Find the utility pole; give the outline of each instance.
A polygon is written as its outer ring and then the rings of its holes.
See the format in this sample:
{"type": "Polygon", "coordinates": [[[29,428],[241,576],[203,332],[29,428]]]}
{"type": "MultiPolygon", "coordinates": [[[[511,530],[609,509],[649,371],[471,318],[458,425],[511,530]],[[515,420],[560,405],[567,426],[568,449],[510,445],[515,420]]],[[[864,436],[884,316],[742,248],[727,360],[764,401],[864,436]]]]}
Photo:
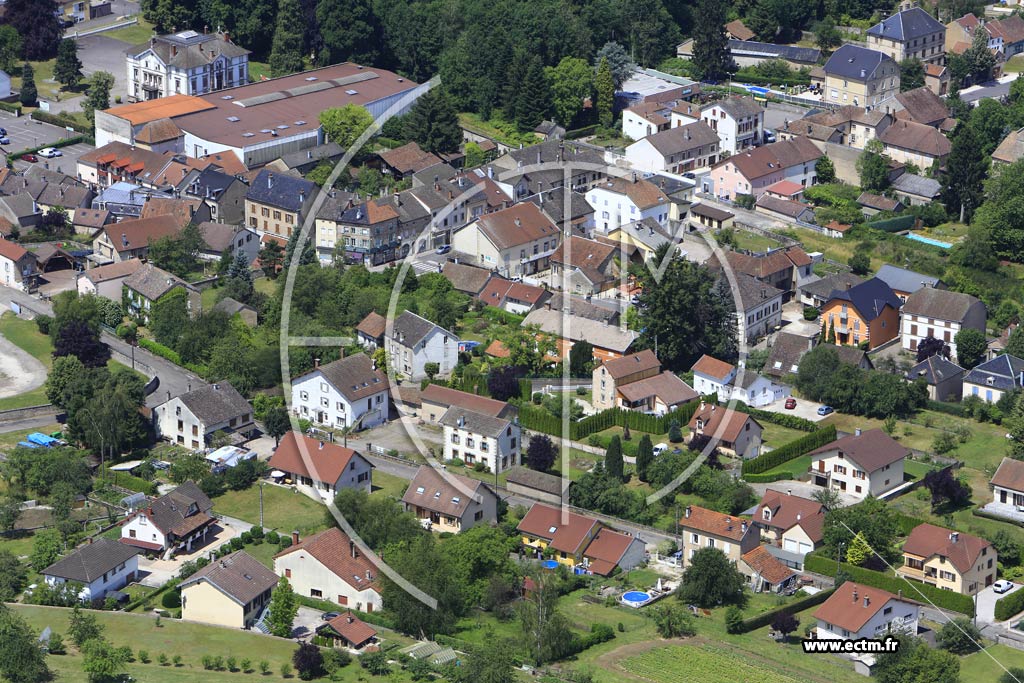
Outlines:
{"type": "Polygon", "coordinates": [[[264,513],[263,496],[263,492],[264,482],[260,480],[259,487],[259,496],[260,518],[260,525],[261,531],[264,527],[264,513]]]}

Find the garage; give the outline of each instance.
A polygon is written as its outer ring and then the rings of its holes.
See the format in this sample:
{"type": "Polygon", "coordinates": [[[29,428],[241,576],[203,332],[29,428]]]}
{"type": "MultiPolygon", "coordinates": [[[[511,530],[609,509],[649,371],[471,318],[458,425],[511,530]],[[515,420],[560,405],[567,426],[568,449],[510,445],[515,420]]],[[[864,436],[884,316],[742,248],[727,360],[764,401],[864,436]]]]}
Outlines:
{"type": "Polygon", "coordinates": [[[788,539],[784,539],[784,550],[788,552],[803,554],[809,553],[813,549],[811,544],[793,539],[786,538],[788,539]]]}

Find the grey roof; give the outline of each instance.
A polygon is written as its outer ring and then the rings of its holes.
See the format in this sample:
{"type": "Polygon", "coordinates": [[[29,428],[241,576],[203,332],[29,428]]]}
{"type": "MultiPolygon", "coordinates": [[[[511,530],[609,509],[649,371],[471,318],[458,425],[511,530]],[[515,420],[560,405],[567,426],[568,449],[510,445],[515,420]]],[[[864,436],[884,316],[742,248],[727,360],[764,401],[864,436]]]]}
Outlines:
{"type": "Polygon", "coordinates": [[[705,108],[710,107],[717,107],[723,110],[735,119],[739,119],[756,116],[764,111],[760,104],[751,97],[744,97],[734,96],[726,99],[709,103],[705,108]]]}
{"type": "Polygon", "coordinates": [[[964,369],[938,355],[933,355],[913,367],[907,374],[908,380],[924,379],[928,385],[935,385],[954,377],[958,379],[963,377],[964,369]]]}
{"type": "Polygon", "coordinates": [[[232,316],[246,310],[256,312],[254,308],[236,300],[230,297],[225,297],[215,304],[212,309],[214,311],[223,312],[229,316],[232,316]]]}
{"type": "Polygon", "coordinates": [[[389,337],[406,346],[412,347],[425,338],[435,328],[447,333],[449,337],[457,339],[455,335],[432,322],[420,316],[409,311],[404,311],[394,320],[389,337]]]}
{"type": "Polygon", "coordinates": [[[936,287],[941,281],[938,277],[928,276],[888,264],[884,264],[874,276],[889,285],[893,290],[908,293],[913,293],[925,286],[936,287]]]}
{"type": "Polygon", "coordinates": [[[246,195],[249,200],[295,212],[301,212],[305,205],[314,195],[319,188],[310,181],[286,174],[278,173],[263,169],[252,182],[246,195]]]}
{"type": "Polygon", "coordinates": [[[491,275],[491,271],[474,266],[460,263],[448,262],[443,265],[442,275],[451,282],[453,288],[461,292],[474,296],[480,293],[484,288],[491,275]]]}
{"type": "Polygon", "coordinates": [[[212,201],[217,201],[223,193],[233,184],[240,181],[234,176],[214,168],[211,165],[199,171],[194,171],[186,177],[186,183],[179,188],[192,197],[208,198],[212,201]]]}
{"type": "Polygon", "coordinates": [[[517,162],[521,161],[524,166],[539,163],[555,162],[560,157],[567,161],[571,161],[575,163],[591,163],[604,164],[604,154],[592,147],[573,142],[567,142],[555,139],[550,139],[541,143],[520,149],[511,150],[508,155],[517,162]]]}
{"type": "Polygon", "coordinates": [[[282,155],[280,158],[282,162],[287,168],[292,169],[311,164],[327,159],[332,159],[340,157],[345,151],[340,145],[332,141],[310,148],[282,155]]]}
{"type": "Polygon", "coordinates": [[[972,308],[977,304],[981,304],[980,300],[967,294],[929,287],[925,287],[909,295],[903,307],[903,313],[923,316],[947,321],[962,322],[972,308]]]}
{"type": "Polygon", "coordinates": [[[616,229],[629,236],[634,242],[639,242],[652,249],[656,249],[663,244],[673,241],[673,237],[652,217],[645,218],[622,225],[616,229]]]}
{"type": "Polygon", "coordinates": [[[935,179],[924,177],[915,174],[905,173],[894,180],[891,184],[891,188],[898,193],[903,193],[929,199],[933,199],[941,193],[941,183],[935,179]]]}
{"type": "Polygon", "coordinates": [[[857,347],[840,345],[835,347],[840,361],[847,364],[860,367],[863,362],[867,361],[867,369],[873,369],[874,367],[870,358],[865,351],[857,347]]]}
{"type": "Polygon", "coordinates": [[[769,284],[763,282],[752,276],[742,272],[735,272],[736,282],[739,290],[740,302],[744,311],[748,311],[760,305],[765,301],[783,294],[782,291],[769,284]]]}
{"type": "Polygon", "coordinates": [[[155,301],[172,290],[178,287],[192,288],[188,283],[174,275],[147,262],[124,280],[124,286],[137,292],[150,301],[155,301]]]}
{"type": "Polygon", "coordinates": [[[554,495],[562,496],[563,484],[562,478],[554,475],[541,472],[517,465],[508,470],[507,479],[508,484],[516,484],[554,495]]]}
{"type": "Polygon", "coordinates": [[[586,340],[596,347],[624,353],[631,347],[637,336],[637,332],[630,330],[621,330],[618,325],[600,322],[573,315],[568,315],[568,320],[564,320],[562,310],[537,309],[529,313],[523,322],[523,326],[537,325],[541,331],[574,341],[586,340]]]}
{"type": "Polygon", "coordinates": [[[767,195],[768,194],[764,194],[756,200],[756,206],[771,212],[787,216],[796,219],[805,212],[809,210],[813,213],[813,209],[810,205],[795,201],[767,195]]]}
{"type": "Polygon", "coordinates": [[[498,437],[512,422],[507,419],[494,417],[475,412],[458,406],[451,406],[438,421],[441,425],[465,430],[472,433],[493,437],[498,437]]]}
{"type": "Polygon", "coordinates": [[[221,55],[230,58],[248,55],[249,51],[225,39],[224,34],[200,34],[191,30],[157,37],[148,42],[129,48],[124,53],[136,57],[150,49],[167,65],[177,67],[185,70],[211,64],[221,55]]]}
{"type": "Polygon", "coordinates": [[[880,316],[887,305],[892,307],[898,312],[902,303],[887,283],[877,277],[866,281],[847,290],[833,290],[831,299],[841,300],[850,302],[866,322],[871,322],[880,316]]]}
{"type": "Polygon", "coordinates": [[[52,576],[88,584],[102,577],[106,573],[114,570],[121,564],[137,554],[138,549],[110,539],[100,538],[73,551],[42,571],[43,576],[52,576]]]}
{"type": "Polygon", "coordinates": [[[10,210],[12,215],[20,219],[43,213],[42,210],[37,204],[31,195],[25,191],[14,195],[0,195],[0,202],[3,202],[10,210]]]}
{"type": "Polygon", "coordinates": [[[780,377],[797,372],[800,360],[805,353],[810,350],[813,344],[808,338],[785,332],[780,332],[775,339],[763,369],[764,374],[775,377],[780,377]]]}
{"type": "Polygon", "coordinates": [[[429,465],[421,465],[406,489],[401,502],[447,515],[461,518],[472,503],[483,498],[484,494],[496,499],[495,491],[479,480],[446,472],[442,474],[429,465]],[[462,490],[468,489],[472,494],[468,496],[462,490]],[[461,484],[461,489],[453,480],[461,484]]]}
{"type": "Polygon", "coordinates": [[[664,156],[679,154],[686,151],[711,144],[717,144],[719,140],[718,134],[706,123],[702,121],[676,127],[647,136],[644,140],[651,144],[658,152],[664,156]]]}
{"type": "MultiPolygon", "coordinates": [[[[528,196],[525,200],[536,204],[551,221],[559,225],[566,219],[564,211],[565,205],[565,191],[564,187],[559,187],[528,196]]],[[[589,216],[594,213],[594,209],[587,201],[584,195],[577,192],[569,192],[570,214],[567,220],[572,221],[589,216]]]]}
{"type": "Polygon", "coordinates": [[[827,74],[850,80],[861,81],[874,77],[876,70],[885,66],[896,67],[895,61],[887,55],[877,51],[850,44],[845,44],[834,52],[824,66],[824,70],[827,74]]]}
{"type": "Polygon", "coordinates": [[[733,56],[740,55],[775,57],[791,61],[811,64],[819,62],[822,55],[820,49],[814,48],[798,47],[753,41],[745,41],[730,39],[728,43],[728,49],[733,56]]]}
{"type": "Polygon", "coordinates": [[[275,573],[243,550],[239,550],[212,562],[198,571],[180,584],[182,589],[202,581],[207,581],[233,600],[242,605],[246,605],[264,593],[271,590],[278,584],[279,578],[275,573]]]}
{"type": "Polygon", "coordinates": [[[332,385],[350,401],[354,401],[387,390],[389,385],[387,378],[383,371],[374,367],[372,359],[364,353],[345,357],[320,367],[319,370],[328,381],[332,385]]]}
{"type": "Polygon", "coordinates": [[[991,360],[981,364],[972,369],[964,378],[964,383],[971,383],[983,386],[988,386],[1005,391],[1011,391],[1024,385],[1021,380],[1024,372],[1024,360],[1008,354],[1003,354],[991,360]]]}
{"type": "Polygon", "coordinates": [[[868,35],[904,42],[923,37],[936,32],[945,32],[945,26],[920,7],[914,7],[895,14],[877,23],[868,30],[868,35]]]}
{"type": "Polygon", "coordinates": [[[193,481],[186,481],[170,492],[152,501],[146,509],[140,509],[139,512],[147,515],[155,526],[165,534],[171,533],[183,537],[213,520],[209,513],[212,508],[212,502],[193,481]]]}
{"type": "Polygon", "coordinates": [[[232,243],[236,234],[246,229],[241,226],[224,223],[220,223],[209,221],[205,221],[198,224],[198,228],[206,247],[211,251],[221,253],[229,247],[232,243]]]}
{"type": "Polygon", "coordinates": [[[252,413],[252,407],[230,383],[226,381],[205,386],[186,393],[178,397],[194,415],[208,425],[226,422],[233,418],[252,413]]]}
{"type": "Polygon", "coordinates": [[[615,324],[619,319],[619,313],[616,309],[595,304],[588,301],[584,298],[570,294],[566,295],[560,292],[554,294],[547,303],[553,311],[561,311],[564,305],[563,296],[569,296],[568,306],[570,314],[574,316],[602,322],[606,321],[610,324],[615,324]]]}
{"type": "Polygon", "coordinates": [[[845,272],[828,276],[803,285],[799,289],[808,295],[822,299],[828,299],[834,290],[844,290],[864,282],[864,279],[850,272],[845,272]]]}

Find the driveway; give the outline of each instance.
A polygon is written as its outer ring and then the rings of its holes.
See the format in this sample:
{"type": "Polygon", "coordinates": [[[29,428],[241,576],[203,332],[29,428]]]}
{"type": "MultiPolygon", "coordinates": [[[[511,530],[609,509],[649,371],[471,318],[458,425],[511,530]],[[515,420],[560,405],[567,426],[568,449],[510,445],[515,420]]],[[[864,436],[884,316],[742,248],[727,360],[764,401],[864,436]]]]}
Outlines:
{"type": "Polygon", "coordinates": [[[410,436],[410,430],[414,431],[426,446],[433,449],[438,453],[443,452],[443,437],[439,428],[420,424],[418,418],[406,416],[399,420],[395,420],[368,430],[349,435],[348,440],[349,447],[359,450],[369,451],[369,444],[381,447],[388,451],[393,450],[408,454],[419,454],[420,452],[410,436]]]}
{"type": "MultiPolygon", "coordinates": [[[[750,484],[751,488],[760,496],[763,496],[766,491],[773,491],[787,493],[801,497],[810,499],[816,493],[823,489],[808,482],[794,481],[784,481],[768,484],[760,484],[758,483],[750,484]]],[[[839,496],[840,500],[844,506],[856,504],[860,500],[852,495],[839,491],[835,491],[839,496]]]]}
{"type": "MultiPolygon", "coordinates": [[[[60,148],[62,156],[50,159],[40,157],[38,162],[32,163],[19,159],[14,162],[14,169],[24,171],[34,166],[55,170],[71,177],[77,177],[77,162],[79,158],[88,152],[93,151],[94,147],[85,143],[79,143],[60,148]]],[[[56,127],[34,122],[20,130],[9,124],[7,128],[12,141],[9,151],[17,152],[41,144],[51,143],[63,138],[77,134],[59,128],[60,134],[54,133],[51,139],[42,141],[43,135],[38,133],[35,129],[37,125],[49,126],[51,129],[56,127]],[[16,135],[20,131],[22,142],[16,145],[16,135]]]]}
{"type": "Polygon", "coordinates": [[[77,285],[78,271],[71,269],[64,269],[62,270],[56,270],[42,274],[39,283],[38,292],[50,299],[57,294],[64,291],[77,290],[77,285]]]}
{"type": "Polygon", "coordinates": [[[308,639],[314,634],[317,627],[324,623],[321,617],[324,611],[304,606],[299,606],[298,612],[293,624],[292,638],[301,639],[308,639]]]}
{"type": "Polygon", "coordinates": [[[115,85],[110,94],[112,105],[117,95],[124,98],[127,93],[127,74],[125,64],[125,51],[131,46],[127,43],[107,36],[101,33],[77,38],[76,42],[79,48],[78,55],[83,65],[83,73],[87,78],[97,71],[105,71],[112,74],[115,78],[115,85]]]}
{"type": "Polygon", "coordinates": [[[47,373],[45,368],[40,361],[5,338],[0,334],[0,398],[4,398],[17,395],[39,387],[45,382],[47,373]]]}
{"type": "Polygon", "coordinates": [[[979,625],[983,625],[997,623],[994,615],[995,603],[1000,599],[1010,594],[1021,590],[1022,584],[1015,584],[1011,590],[1002,594],[996,594],[993,587],[988,587],[979,593],[976,600],[977,604],[977,620],[979,625]]]}
{"type": "Polygon", "coordinates": [[[825,419],[826,416],[821,416],[817,414],[817,410],[823,404],[797,397],[795,409],[785,409],[785,399],[781,399],[760,407],[762,410],[796,416],[815,422],[819,422],[825,419]]]}

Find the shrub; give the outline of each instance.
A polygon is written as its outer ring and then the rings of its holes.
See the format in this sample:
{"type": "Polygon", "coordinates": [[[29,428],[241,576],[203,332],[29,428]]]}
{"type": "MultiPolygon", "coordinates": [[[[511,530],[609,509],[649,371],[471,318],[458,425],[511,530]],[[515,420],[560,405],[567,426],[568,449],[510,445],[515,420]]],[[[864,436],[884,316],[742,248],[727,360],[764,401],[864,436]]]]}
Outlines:
{"type": "Polygon", "coordinates": [[[47,653],[54,655],[61,655],[66,653],[66,649],[63,641],[63,637],[57,632],[52,632],[49,640],[47,644],[47,653]]]}
{"type": "Polygon", "coordinates": [[[157,658],[158,663],[162,666],[168,666],[170,662],[168,656],[164,653],[160,653],[157,658]]]}
{"type": "Polygon", "coordinates": [[[257,542],[265,538],[265,533],[263,528],[259,526],[255,526],[250,529],[249,533],[252,539],[257,542]]]}
{"type": "Polygon", "coordinates": [[[180,654],[176,654],[172,656],[172,661],[175,667],[180,667],[182,664],[182,657],[180,654]]]}
{"type": "Polygon", "coordinates": [[[283,678],[290,678],[292,673],[292,665],[286,662],[281,664],[280,671],[283,678]]]}
{"type": "Polygon", "coordinates": [[[146,664],[150,662],[150,657],[148,651],[140,649],[138,652],[138,658],[140,662],[146,664]]]}
{"type": "Polygon", "coordinates": [[[213,668],[218,671],[224,670],[225,666],[225,662],[223,656],[218,655],[218,656],[213,657],[213,668]]]}
{"type": "Polygon", "coordinates": [[[743,620],[742,610],[735,605],[733,605],[726,609],[725,620],[726,631],[731,634],[740,633],[741,631],[743,620]]]}
{"type": "Polygon", "coordinates": [[[803,455],[836,439],[836,429],[834,425],[829,425],[753,459],[744,461],[742,465],[742,472],[745,479],[748,474],[759,474],[803,455]]]}
{"type": "Polygon", "coordinates": [[[214,670],[214,661],[212,656],[208,655],[204,655],[201,660],[202,665],[205,670],[214,670]]]}
{"type": "Polygon", "coordinates": [[[53,317],[46,315],[38,315],[35,320],[39,332],[45,335],[49,335],[50,331],[50,327],[53,321],[53,317]]]}
{"type": "Polygon", "coordinates": [[[995,606],[994,615],[996,620],[1003,621],[1008,619],[1024,610],[1024,591],[1016,591],[997,600],[995,606]]]}
{"type": "Polygon", "coordinates": [[[166,608],[171,609],[175,609],[180,608],[182,604],[180,590],[176,589],[165,592],[161,598],[161,605],[166,608]]]}
{"type": "Polygon", "coordinates": [[[182,364],[179,354],[173,350],[163,345],[151,340],[143,338],[139,340],[139,346],[157,355],[178,365],[182,364]]]}
{"type": "Polygon", "coordinates": [[[818,309],[812,306],[805,306],[803,310],[803,315],[804,319],[808,321],[812,321],[817,319],[819,315],[818,309]]]}
{"type": "Polygon", "coordinates": [[[226,658],[226,667],[229,672],[235,672],[237,669],[237,661],[234,656],[230,656],[226,658]]]}
{"type": "Polygon", "coordinates": [[[280,540],[280,537],[278,533],[274,531],[268,531],[265,536],[265,540],[268,544],[275,545],[279,544],[280,540]]]}
{"type": "Polygon", "coordinates": [[[242,672],[247,673],[251,673],[253,669],[252,668],[252,663],[250,659],[244,657],[239,663],[239,667],[242,672]]]}
{"type": "Polygon", "coordinates": [[[269,663],[265,660],[261,660],[258,666],[261,674],[266,675],[270,673],[271,668],[269,663]]]}

